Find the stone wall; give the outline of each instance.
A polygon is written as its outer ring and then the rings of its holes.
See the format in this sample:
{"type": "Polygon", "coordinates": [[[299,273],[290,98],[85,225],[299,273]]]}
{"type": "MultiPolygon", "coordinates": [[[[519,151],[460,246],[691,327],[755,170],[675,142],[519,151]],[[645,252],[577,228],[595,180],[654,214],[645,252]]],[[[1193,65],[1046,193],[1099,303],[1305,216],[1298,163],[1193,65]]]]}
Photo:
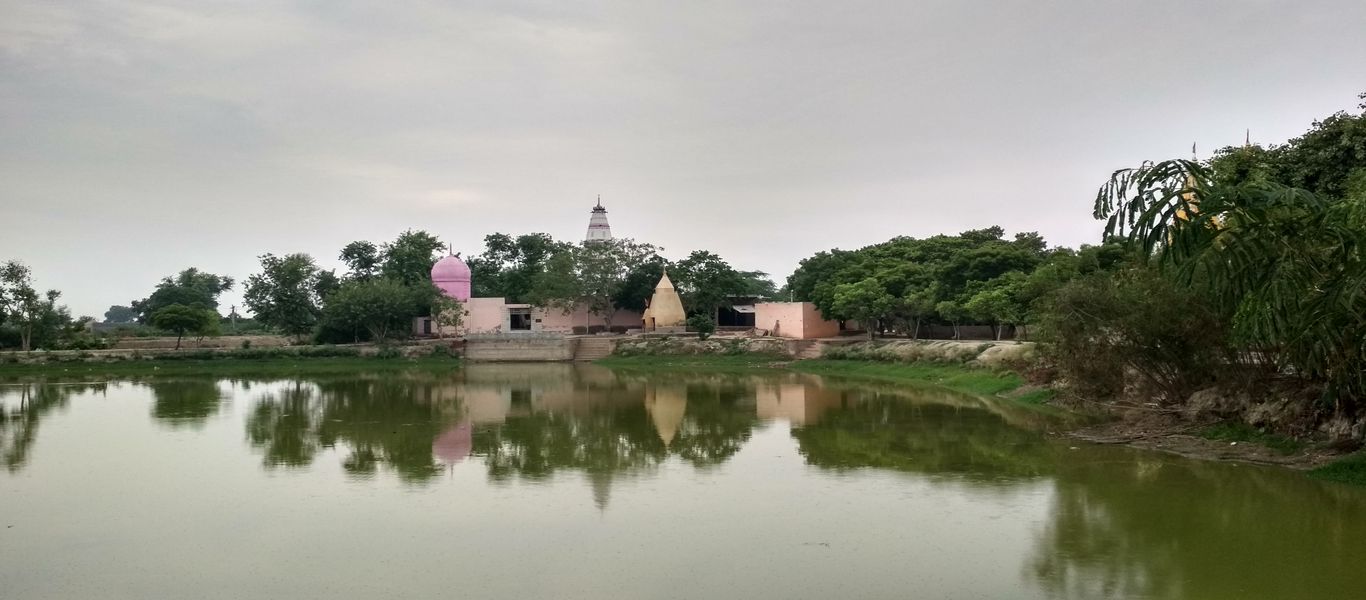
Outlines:
{"type": "Polygon", "coordinates": [[[510,335],[510,336],[471,337],[465,341],[464,356],[467,360],[485,362],[533,362],[570,361],[574,359],[576,339],[563,337],[510,335]]]}

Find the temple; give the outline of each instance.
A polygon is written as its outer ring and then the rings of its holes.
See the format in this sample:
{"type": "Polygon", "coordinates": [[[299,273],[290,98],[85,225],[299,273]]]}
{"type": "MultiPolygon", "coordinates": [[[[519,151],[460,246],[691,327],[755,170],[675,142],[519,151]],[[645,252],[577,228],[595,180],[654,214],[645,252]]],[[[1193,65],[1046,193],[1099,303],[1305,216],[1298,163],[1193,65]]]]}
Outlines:
{"type": "Polygon", "coordinates": [[[607,218],[607,210],[602,206],[600,197],[599,195],[596,206],[591,211],[590,219],[585,239],[586,242],[605,241],[612,239],[612,234],[607,218]]]}
{"type": "Polygon", "coordinates": [[[686,314],[683,308],[681,300],[666,271],[656,286],[650,302],[643,315],[644,331],[684,331],[686,323],[686,314]]]}

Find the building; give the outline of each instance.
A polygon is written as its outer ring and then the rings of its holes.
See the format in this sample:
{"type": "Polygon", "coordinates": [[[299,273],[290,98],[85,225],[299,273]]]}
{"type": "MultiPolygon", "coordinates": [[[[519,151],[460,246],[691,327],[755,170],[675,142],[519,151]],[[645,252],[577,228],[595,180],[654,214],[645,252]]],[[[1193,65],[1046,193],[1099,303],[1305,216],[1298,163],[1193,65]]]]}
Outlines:
{"type": "Polygon", "coordinates": [[[607,211],[601,204],[601,200],[599,196],[595,207],[591,210],[590,219],[585,239],[586,242],[603,241],[611,240],[612,236],[610,227],[607,217],[607,211]]]}
{"type": "Polygon", "coordinates": [[[642,316],[643,326],[646,331],[684,331],[686,324],[686,314],[675,288],[665,271],[657,284],[649,304],[642,316]]]}
{"type": "Polygon", "coordinates": [[[817,307],[811,302],[767,302],[754,305],[755,324],[757,328],[772,336],[796,339],[808,339],[836,337],[842,332],[840,322],[825,319],[817,307]]]}

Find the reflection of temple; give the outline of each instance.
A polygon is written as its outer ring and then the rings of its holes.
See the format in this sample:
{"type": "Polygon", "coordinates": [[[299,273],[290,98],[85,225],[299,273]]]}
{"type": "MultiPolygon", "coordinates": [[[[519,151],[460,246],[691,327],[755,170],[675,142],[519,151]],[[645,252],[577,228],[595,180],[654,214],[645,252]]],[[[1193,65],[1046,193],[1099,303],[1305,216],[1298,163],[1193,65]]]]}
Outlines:
{"type": "Polygon", "coordinates": [[[756,415],[763,420],[785,420],[796,426],[815,424],[827,410],[841,406],[844,396],[840,391],[828,389],[815,382],[784,382],[771,385],[756,388],[756,415]]]}
{"type": "Polygon", "coordinates": [[[644,403],[646,410],[649,414],[657,434],[666,447],[672,443],[683,421],[687,403],[686,389],[681,387],[669,387],[651,386],[646,389],[644,403]]]}

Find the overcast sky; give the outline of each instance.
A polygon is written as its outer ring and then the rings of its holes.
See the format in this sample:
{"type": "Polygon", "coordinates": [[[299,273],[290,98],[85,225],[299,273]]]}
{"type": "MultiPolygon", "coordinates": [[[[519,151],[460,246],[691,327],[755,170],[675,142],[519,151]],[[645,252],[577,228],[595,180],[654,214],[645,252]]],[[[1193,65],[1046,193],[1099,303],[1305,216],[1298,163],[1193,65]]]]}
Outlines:
{"type": "MultiPolygon", "coordinates": [[[[74,313],[101,316],[108,306],[146,296],[159,278],[190,266],[243,279],[256,270],[259,253],[307,252],[331,268],[341,247],[351,240],[388,241],[407,228],[428,229],[470,255],[480,251],[483,234],[543,231],[568,240],[582,239],[595,196],[601,194],[615,234],[661,245],[673,259],[700,247],[718,252],[738,268],[769,271],[780,281],[807,255],[831,247],[854,248],[900,235],[925,236],[999,224],[1009,232],[1039,230],[1051,244],[1073,246],[1094,241],[1100,228],[1089,216],[1094,191],[1112,170],[1145,160],[1188,156],[1193,140],[1202,152],[1241,142],[1248,127],[1255,143],[1278,143],[1303,131],[1316,118],[1355,106],[1366,85],[1366,1],[1239,1],[647,2],[289,2],[0,0],[0,258],[28,262],[40,286],[60,289],[74,313]]],[[[240,302],[240,284],[222,306],[240,302]]]]}

